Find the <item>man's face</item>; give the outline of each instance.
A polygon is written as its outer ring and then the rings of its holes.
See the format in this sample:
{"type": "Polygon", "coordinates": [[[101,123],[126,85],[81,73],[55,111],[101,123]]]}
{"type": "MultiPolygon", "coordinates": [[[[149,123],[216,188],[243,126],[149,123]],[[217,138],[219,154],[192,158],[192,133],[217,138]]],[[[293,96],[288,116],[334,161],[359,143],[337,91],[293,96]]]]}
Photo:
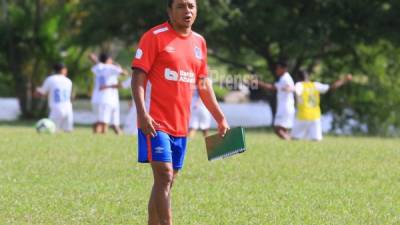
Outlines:
{"type": "Polygon", "coordinates": [[[111,57],[110,57],[106,60],[106,64],[113,64],[113,61],[111,57]]]}
{"type": "Polygon", "coordinates": [[[285,68],[281,66],[276,66],[275,72],[277,76],[281,76],[286,72],[286,68],[285,68]]]}
{"type": "Polygon", "coordinates": [[[68,73],[68,69],[65,67],[61,70],[61,74],[67,76],[68,73]]]}
{"type": "Polygon", "coordinates": [[[174,0],[174,1],[171,8],[168,8],[168,12],[170,19],[175,25],[179,27],[190,28],[193,24],[196,18],[197,14],[197,9],[196,0],[174,0]]]}

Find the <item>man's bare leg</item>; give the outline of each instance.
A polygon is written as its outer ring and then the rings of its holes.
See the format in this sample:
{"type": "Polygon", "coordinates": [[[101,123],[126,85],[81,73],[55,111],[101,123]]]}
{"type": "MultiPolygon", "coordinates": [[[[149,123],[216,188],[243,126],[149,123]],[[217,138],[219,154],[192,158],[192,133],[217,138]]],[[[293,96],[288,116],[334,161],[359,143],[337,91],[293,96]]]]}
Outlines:
{"type": "Polygon", "coordinates": [[[275,132],[278,136],[279,137],[284,140],[291,140],[291,137],[287,129],[283,127],[277,126],[275,127],[274,128],[275,132]]]}
{"type": "Polygon", "coordinates": [[[94,124],[94,128],[93,132],[96,134],[102,133],[102,123],[101,122],[97,122],[94,124]]]}
{"type": "Polygon", "coordinates": [[[152,162],[151,164],[153,172],[154,180],[151,196],[149,202],[149,224],[172,225],[172,218],[171,205],[170,194],[173,181],[174,177],[174,172],[172,168],[172,164],[163,162],[152,162]]]}
{"type": "Polygon", "coordinates": [[[112,125],[111,127],[113,130],[115,134],[120,135],[122,134],[122,132],[121,128],[117,125],[112,125]]]}
{"type": "Polygon", "coordinates": [[[159,219],[156,206],[154,190],[154,184],[153,186],[148,206],[148,225],[160,225],[159,219]]]}
{"type": "Polygon", "coordinates": [[[103,134],[107,133],[108,129],[108,124],[104,123],[99,123],[101,124],[101,128],[100,131],[101,129],[100,133],[103,134]]]}
{"type": "MultiPolygon", "coordinates": [[[[149,217],[148,225],[160,225],[160,224],[156,207],[156,204],[154,196],[154,188],[152,188],[152,190],[150,198],[148,207],[149,217]]],[[[179,171],[178,170],[174,170],[173,181],[171,184],[171,188],[172,188],[174,181],[175,181],[179,171]]],[[[171,199],[171,192],[170,190],[169,198],[171,199]]],[[[171,203],[171,200],[170,201],[171,203]]]]}

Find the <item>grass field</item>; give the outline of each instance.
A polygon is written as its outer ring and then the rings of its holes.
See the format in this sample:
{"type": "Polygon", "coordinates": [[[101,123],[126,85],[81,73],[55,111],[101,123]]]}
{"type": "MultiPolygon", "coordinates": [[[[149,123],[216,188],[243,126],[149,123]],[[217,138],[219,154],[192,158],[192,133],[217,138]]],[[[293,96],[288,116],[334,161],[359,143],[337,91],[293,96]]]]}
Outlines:
{"type": "MultiPolygon", "coordinates": [[[[235,157],[210,163],[206,159],[203,140],[198,136],[190,142],[185,167],[173,190],[173,208],[175,224],[184,225],[192,225],[298,224],[400,224],[400,139],[327,137],[322,143],[294,142],[282,142],[271,134],[258,131],[249,131],[247,134],[248,152],[235,157]]],[[[31,127],[2,125],[0,131],[0,224],[146,224],[146,213],[147,201],[151,184],[151,172],[148,166],[136,163],[136,138],[126,136],[118,137],[112,135],[100,136],[93,136],[88,128],[79,128],[73,134],[37,135],[31,127]]]]}

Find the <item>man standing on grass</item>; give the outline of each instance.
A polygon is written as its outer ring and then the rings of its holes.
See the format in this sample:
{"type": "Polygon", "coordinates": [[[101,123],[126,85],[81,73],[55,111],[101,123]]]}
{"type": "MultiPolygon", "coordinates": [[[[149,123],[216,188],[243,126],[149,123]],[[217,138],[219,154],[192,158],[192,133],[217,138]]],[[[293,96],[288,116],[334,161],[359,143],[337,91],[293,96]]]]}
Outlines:
{"type": "Polygon", "coordinates": [[[168,9],[169,21],[151,29],[142,36],[132,64],[133,73],[132,78],[132,91],[137,109],[138,123],[138,161],[142,163],[150,162],[152,168],[154,181],[148,207],[148,224],[157,224],[168,225],[172,224],[171,199],[171,189],[178,172],[182,168],[187,146],[187,137],[191,102],[194,86],[199,88],[200,97],[217,122],[219,134],[223,136],[229,128],[228,124],[217,102],[210,82],[207,78],[208,73],[207,66],[207,48],[204,38],[191,30],[197,14],[197,5],[196,0],[168,0],[168,9]]]}
{"type": "Polygon", "coordinates": [[[37,88],[36,95],[41,96],[48,95],[48,103],[50,110],[49,117],[56,125],[57,130],[62,130],[66,132],[71,132],[73,129],[73,113],[71,100],[72,90],[72,81],[67,77],[68,71],[65,65],[60,63],[58,63],[53,66],[54,74],[48,77],[44,82],[42,86],[37,88]]]}
{"type": "Polygon", "coordinates": [[[294,82],[291,76],[287,70],[287,66],[286,62],[281,61],[276,64],[275,73],[280,79],[274,84],[265,83],[261,81],[257,81],[258,86],[264,89],[277,92],[277,110],[275,115],[274,126],[275,133],[282,139],[287,140],[291,139],[289,131],[292,127],[295,114],[295,105],[293,92],[294,86],[294,82]]]}
{"type": "Polygon", "coordinates": [[[323,94],[329,91],[333,91],[339,88],[348,82],[352,80],[352,75],[348,74],[343,78],[338,80],[331,85],[314,82],[310,81],[308,73],[305,71],[300,71],[298,77],[300,81],[296,83],[294,91],[296,95],[297,101],[297,110],[296,117],[293,128],[292,133],[292,138],[294,139],[319,141],[322,140],[322,131],[320,117],[321,117],[320,100],[320,94],[323,94]]]}
{"type": "MultiPolygon", "coordinates": [[[[121,134],[120,123],[120,112],[119,97],[118,88],[120,87],[118,79],[119,75],[125,73],[119,65],[114,65],[112,59],[108,54],[102,53],[99,58],[99,62],[94,66],[92,67],[92,71],[95,76],[95,83],[92,98],[92,104],[97,117],[96,122],[94,126],[94,133],[106,133],[108,125],[111,124],[111,127],[116,134],[121,134]]],[[[95,60],[94,56],[93,59],[92,61],[96,61],[95,60]]]]}

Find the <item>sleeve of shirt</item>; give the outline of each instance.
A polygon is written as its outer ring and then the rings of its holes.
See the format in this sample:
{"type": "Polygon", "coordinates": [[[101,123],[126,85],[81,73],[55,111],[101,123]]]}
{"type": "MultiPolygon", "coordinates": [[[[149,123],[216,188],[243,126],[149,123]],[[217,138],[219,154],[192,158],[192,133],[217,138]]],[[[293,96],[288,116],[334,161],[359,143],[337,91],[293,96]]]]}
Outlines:
{"type": "Polygon", "coordinates": [[[91,72],[94,74],[96,74],[96,70],[97,66],[96,65],[91,67],[91,72]]]}
{"type": "Polygon", "coordinates": [[[274,84],[277,90],[281,90],[285,87],[289,85],[289,83],[287,79],[281,78],[278,82],[274,82],[276,83],[274,84]]]}
{"type": "Polygon", "coordinates": [[[44,82],[42,86],[37,88],[37,91],[43,95],[47,94],[48,92],[49,94],[50,88],[50,83],[48,77],[44,82]]]}
{"type": "Polygon", "coordinates": [[[200,69],[198,72],[198,78],[203,78],[208,77],[208,64],[207,51],[207,47],[206,42],[203,38],[202,45],[201,53],[202,55],[202,61],[200,69]]]}
{"type": "Polygon", "coordinates": [[[323,84],[318,82],[314,82],[314,84],[316,88],[320,93],[324,94],[329,91],[330,87],[331,86],[327,84],[323,84]]]}
{"type": "Polygon", "coordinates": [[[297,82],[295,85],[295,93],[297,96],[301,96],[301,95],[303,91],[303,86],[301,82],[297,82]]]}
{"type": "Polygon", "coordinates": [[[146,32],[142,37],[139,43],[139,45],[134,58],[132,62],[132,68],[138,68],[142,70],[147,74],[150,70],[158,53],[158,43],[155,35],[151,32],[146,32]]]}
{"type": "Polygon", "coordinates": [[[288,88],[291,90],[293,90],[295,87],[293,80],[289,77],[282,77],[279,81],[274,84],[278,91],[279,90],[284,91],[288,88]]]}
{"type": "Polygon", "coordinates": [[[118,76],[123,72],[121,67],[119,66],[115,66],[114,64],[111,68],[112,71],[111,72],[113,75],[118,76]]]}
{"type": "Polygon", "coordinates": [[[128,79],[122,82],[122,87],[125,89],[127,89],[131,87],[131,78],[128,78],[128,79]]]}

